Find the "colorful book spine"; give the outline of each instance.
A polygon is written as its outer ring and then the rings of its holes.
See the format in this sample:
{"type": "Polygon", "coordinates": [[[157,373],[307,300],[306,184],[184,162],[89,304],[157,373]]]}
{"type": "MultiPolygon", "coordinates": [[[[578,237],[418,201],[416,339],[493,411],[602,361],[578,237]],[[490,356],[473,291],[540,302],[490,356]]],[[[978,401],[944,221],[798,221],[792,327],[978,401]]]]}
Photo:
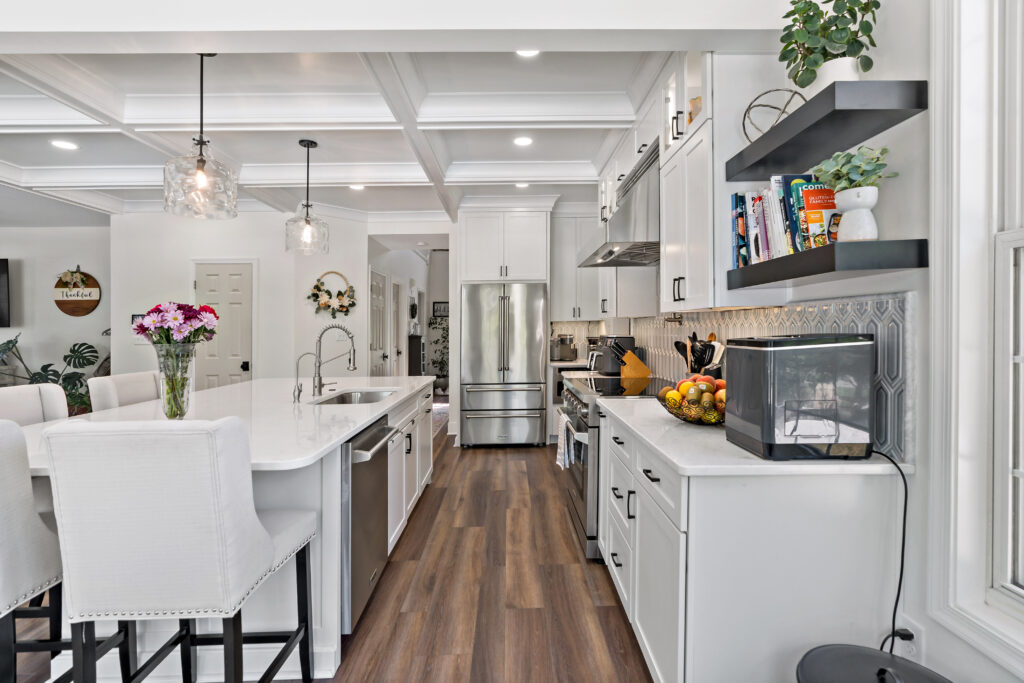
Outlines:
{"type": "Polygon", "coordinates": [[[737,249],[736,251],[738,263],[738,267],[743,267],[749,264],[749,249],[746,225],[747,221],[744,195],[737,194],[733,196],[736,201],[736,207],[737,249]]]}
{"type": "Polygon", "coordinates": [[[772,202],[772,214],[778,227],[780,234],[780,239],[786,244],[786,253],[791,254],[795,253],[796,249],[794,238],[789,226],[786,214],[785,203],[785,195],[781,175],[776,175],[770,177],[770,191],[772,202]]]}
{"type": "Polygon", "coordinates": [[[802,229],[802,220],[798,206],[799,198],[799,186],[813,181],[813,177],[809,174],[802,174],[798,175],[781,175],[785,205],[786,220],[788,229],[791,234],[795,251],[802,251],[810,247],[806,234],[802,229]]]}
{"type": "Polygon", "coordinates": [[[763,255],[763,245],[760,232],[755,208],[754,199],[756,193],[747,191],[744,195],[746,222],[750,263],[753,264],[759,263],[764,260],[763,255]]]}
{"type": "Polygon", "coordinates": [[[801,192],[805,216],[811,247],[814,248],[827,245],[829,241],[829,231],[832,217],[836,212],[836,208],[833,190],[820,183],[808,183],[801,186],[801,192]]]}

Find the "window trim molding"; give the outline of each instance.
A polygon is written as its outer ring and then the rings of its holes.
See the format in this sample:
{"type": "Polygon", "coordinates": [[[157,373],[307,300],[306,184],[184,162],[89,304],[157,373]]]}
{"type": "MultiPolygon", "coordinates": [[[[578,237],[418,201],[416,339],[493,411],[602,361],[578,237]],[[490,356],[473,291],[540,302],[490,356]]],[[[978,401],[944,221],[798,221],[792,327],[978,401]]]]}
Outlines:
{"type": "MultiPolygon", "coordinates": [[[[996,169],[1006,169],[1006,160],[997,155],[993,141],[998,132],[1008,132],[1006,119],[1000,115],[999,89],[1011,81],[1000,69],[1015,70],[1018,79],[1024,70],[1006,46],[999,19],[1009,18],[1014,0],[938,0],[931,5],[931,165],[930,208],[933,230],[929,273],[932,383],[934,387],[952,386],[972,363],[966,351],[981,351],[981,359],[972,361],[984,377],[991,376],[993,344],[989,313],[995,286],[992,270],[995,226],[1007,218],[998,201],[1000,177],[996,169]],[[961,74],[981,72],[982,77],[965,79],[961,74]]],[[[1015,675],[1024,678],[1024,634],[1019,620],[990,597],[992,570],[992,441],[991,394],[980,408],[949,400],[946,392],[934,390],[930,398],[929,518],[927,543],[929,562],[926,611],[929,617],[1015,675]]]]}

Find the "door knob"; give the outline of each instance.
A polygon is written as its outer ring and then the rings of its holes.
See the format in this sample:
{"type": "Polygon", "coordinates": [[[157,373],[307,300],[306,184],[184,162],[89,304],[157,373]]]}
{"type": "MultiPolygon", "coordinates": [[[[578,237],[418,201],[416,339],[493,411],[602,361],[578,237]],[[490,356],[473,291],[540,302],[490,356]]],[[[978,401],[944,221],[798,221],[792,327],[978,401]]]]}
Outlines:
{"type": "Polygon", "coordinates": [[[250,361],[242,361],[240,367],[240,369],[244,372],[249,372],[250,370],[250,361]]]}
{"type": "Polygon", "coordinates": [[[382,358],[383,360],[387,360],[389,357],[389,355],[385,352],[383,353],[382,354],[382,358]]]}

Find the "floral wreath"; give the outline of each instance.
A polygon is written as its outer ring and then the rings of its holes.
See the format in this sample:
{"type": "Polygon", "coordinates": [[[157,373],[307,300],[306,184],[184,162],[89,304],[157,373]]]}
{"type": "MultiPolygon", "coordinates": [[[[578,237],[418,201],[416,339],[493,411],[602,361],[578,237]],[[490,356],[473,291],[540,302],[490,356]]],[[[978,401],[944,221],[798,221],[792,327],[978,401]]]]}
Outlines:
{"type": "Polygon", "coordinates": [[[348,316],[351,309],[356,306],[356,301],[354,288],[342,273],[335,271],[328,271],[318,277],[309,294],[306,298],[314,303],[315,313],[328,312],[334,320],[338,313],[348,316]],[[323,280],[328,275],[336,275],[345,281],[345,287],[336,293],[326,287],[323,280]]]}
{"type": "Polygon", "coordinates": [[[59,274],[58,278],[62,282],[69,288],[81,287],[84,288],[86,283],[86,274],[81,272],[81,267],[77,266],[75,271],[67,270],[59,274]]]}

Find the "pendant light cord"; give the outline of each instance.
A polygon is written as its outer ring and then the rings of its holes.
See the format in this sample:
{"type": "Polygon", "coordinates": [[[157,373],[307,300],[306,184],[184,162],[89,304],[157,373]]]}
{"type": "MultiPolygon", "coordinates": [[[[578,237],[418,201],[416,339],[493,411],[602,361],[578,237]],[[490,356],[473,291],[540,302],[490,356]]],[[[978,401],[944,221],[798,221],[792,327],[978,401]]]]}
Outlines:
{"type": "Polygon", "coordinates": [[[308,145],[306,148],[307,155],[306,166],[306,199],[304,204],[305,212],[305,216],[308,223],[310,205],[309,198],[310,170],[310,148],[308,145]]]}
{"type": "Polygon", "coordinates": [[[207,143],[204,134],[204,69],[206,54],[199,54],[200,58],[200,104],[199,127],[199,136],[195,141],[199,148],[199,157],[203,158],[204,147],[207,143]]]}

